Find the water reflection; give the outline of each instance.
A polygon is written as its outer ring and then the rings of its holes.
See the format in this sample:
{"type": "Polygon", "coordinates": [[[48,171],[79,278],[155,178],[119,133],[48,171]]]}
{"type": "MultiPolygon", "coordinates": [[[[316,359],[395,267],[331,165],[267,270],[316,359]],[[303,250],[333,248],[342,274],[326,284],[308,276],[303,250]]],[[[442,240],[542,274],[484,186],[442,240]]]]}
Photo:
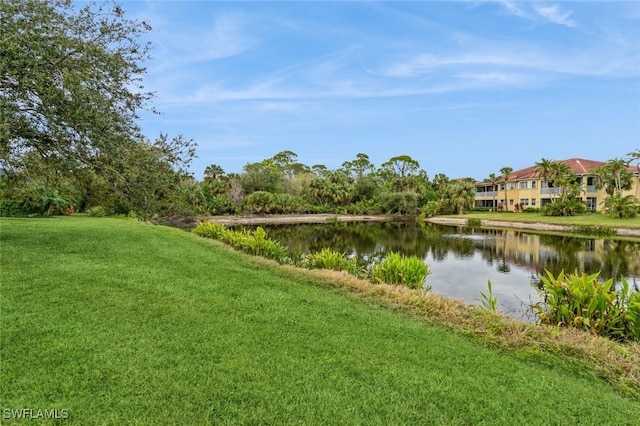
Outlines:
{"type": "Polygon", "coordinates": [[[640,241],[589,239],[568,236],[552,236],[512,230],[476,229],[431,224],[393,223],[349,223],[301,225],[281,225],[265,226],[269,236],[283,243],[293,253],[307,253],[329,248],[345,253],[366,265],[379,261],[391,251],[418,256],[430,265],[431,274],[426,280],[436,293],[460,299],[469,304],[479,304],[480,292],[487,292],[487,281],[491,280],[494,294],[498,297],[500,310],[515,317],[527,319],[525,312],[527,306],[539,300],[533,285],[537,284],[546,269],[557,275],[561,270],[591,273],[599,272],[602,279],[625,277],[634,290],[640,290],[640,241]]]}

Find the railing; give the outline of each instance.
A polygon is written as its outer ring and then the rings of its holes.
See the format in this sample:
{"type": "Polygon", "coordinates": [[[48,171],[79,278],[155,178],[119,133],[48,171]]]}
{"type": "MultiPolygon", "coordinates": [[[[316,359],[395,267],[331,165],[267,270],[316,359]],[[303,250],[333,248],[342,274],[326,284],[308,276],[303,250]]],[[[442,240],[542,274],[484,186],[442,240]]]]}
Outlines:
{"type": "Polygon", "coordinates": [[[541,188],[540,190],[540,194],[556,194],[556,195],[561,193],[560,188],[551,188],[545,187],[547,188],[541,188]]]}
{"type": "Polygon", "coordinates": [[[586,188],[586,192],[589,193],[596,193],[597,191],[597,189],[595,185],[587,185],[586,188]]]}
{"type": "Polygon", "coordinates": [[[496,191],[477,191],[475,194],[476,197],[493,197],[498,195],[498,192],[496,191]]]}

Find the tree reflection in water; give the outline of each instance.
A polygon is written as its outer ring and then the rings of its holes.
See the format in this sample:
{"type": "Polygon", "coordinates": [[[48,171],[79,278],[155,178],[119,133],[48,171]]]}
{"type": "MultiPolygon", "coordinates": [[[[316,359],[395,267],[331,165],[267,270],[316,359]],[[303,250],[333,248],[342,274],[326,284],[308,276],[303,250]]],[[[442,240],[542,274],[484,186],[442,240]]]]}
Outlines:
{"type": "MultiPolygon", "coordinates": [[[[364,266],[369,266],[385,257],[390,252],[399,252],[420,257],[429,263],[434,274],[426,279],[436,292],[447,292],[449,287],[456,287],[453,295],[473,303],[486,288],[487,280],[491,280],[499,296],[509,298],[515,286],[520,286],[519,297],[533,301],[536,293],[531,284],[538,285],[540,276],[546,269],[557,275],[560,271],[593,273],[599,272],[602,279],[625,277],[633,289],[639,290],[640,280],[640,241],[583,238],[572,236],[541,235],[514,230],[470,228],[457,226],[395,222],[382,223],[343,223],[300,225],[281,225],[263,226],[270,237],[281,242],[293,253],[310,253],[326,248],[339,251],[357,259],[364,266]],[[524,283],[528,287],[526,295],[521,288],[524,283]],[[508,280],[527,281],[507,284],[508,280]]],[[[522,299],[507,302],[521,310],[522,299]]]]}

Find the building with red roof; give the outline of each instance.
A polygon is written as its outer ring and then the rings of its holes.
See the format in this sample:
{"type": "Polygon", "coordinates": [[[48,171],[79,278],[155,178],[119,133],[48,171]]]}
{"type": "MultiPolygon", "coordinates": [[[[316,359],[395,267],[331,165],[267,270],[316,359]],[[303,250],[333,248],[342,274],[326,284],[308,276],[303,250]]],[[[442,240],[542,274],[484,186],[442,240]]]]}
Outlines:
{"type": "MultiPolygon", "coordinates": [[[[513,171],[507,176],[498,176],[494,183],[487,180],[475,183],[475,206],[489,208],[493,210],[514,211],[521,211],[530,207],[540,208],[549,203],[560,193],[560,188],[556,188],[547,182],[538,174],[539,166],[535,165],[522,169],[513,171]]],[[[600,167],[605,166],[607,162],[577,158],[553,162],[567,165],[581,186],[581,194],[579,198],[586,203],[589,210],[594,211],[601,211],[603,201],[607,194],[604,190],[596,188],[596,170],[600,167]]],[[[638,196],[640,172],[636,166],[629,166],[629,171],[634,174],[633,187],[628,191],[623,192],[623,195],[631,195],[638,196]]]]}

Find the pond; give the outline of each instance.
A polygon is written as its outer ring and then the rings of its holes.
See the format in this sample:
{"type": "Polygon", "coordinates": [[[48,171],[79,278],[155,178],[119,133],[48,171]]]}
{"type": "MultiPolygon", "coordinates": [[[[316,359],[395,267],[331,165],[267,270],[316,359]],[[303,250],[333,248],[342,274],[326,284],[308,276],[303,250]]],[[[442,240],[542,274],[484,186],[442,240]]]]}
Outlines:
{"type": "Polygon", "coordinates": [[[498,309],[510,316],[529,321],[533,318],[527,311],[530,305],[540,300],[535,287],[546,269],[556,275],[561,271],[594,273],[599,272],[602,279],[625,277],[634,290],[640,290],[640,241],[582,238],[571,236],[553,236],[513,230],[472,228],[441,225],[391,222],[393,223],[348,223],[301,225],[277,225],[263,226],[270,238],[280,241],[293,253],[304,254],[330,248],[356,258],[365,266],[379,261],[392,251],[420,257],[429,265],[431,272],[426,281],[437,294],[462,300],[468,304],[481,304],[481,292],[487,293],[487,282],[491,280],[494,296],[498,297],[498,309]]]}

